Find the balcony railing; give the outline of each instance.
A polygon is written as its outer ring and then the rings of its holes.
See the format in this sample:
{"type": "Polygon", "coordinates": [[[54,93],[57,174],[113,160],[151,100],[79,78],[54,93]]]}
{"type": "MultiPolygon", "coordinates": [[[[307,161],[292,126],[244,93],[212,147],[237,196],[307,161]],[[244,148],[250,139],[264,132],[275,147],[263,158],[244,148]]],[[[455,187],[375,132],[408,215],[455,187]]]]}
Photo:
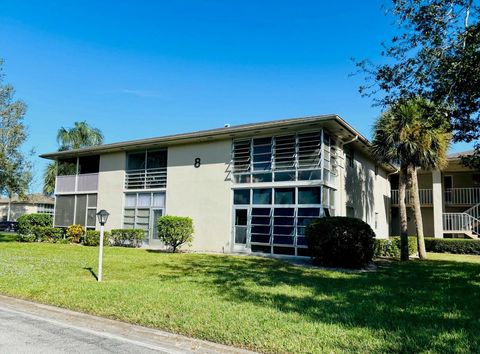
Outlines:
{"type": "Polygon", "coordinates": [[[480,221],[477,219],[466,213],[443,213],[443,228],[445,233],[464,233],[473,238],[477,238],[480,233],[480,221]]]}
{"type": "Polygon", "coordinates": [[[134,170],[126,171],[125,180],[125,189],[145,189],[162,188],[166,188],[167,180],[167,168],[155,168],[153,169],[146,169],[134,170]]]}
{"type": "MultiPolygon", "coordinates": [[[[431,205],[433,202],[433,196],[432,189],[419,189],[419,194],[420,204],[423,205],[431,205]]],[[[399,203],[399,191],[397,190],[391,190],[391,204],[394,205],[398,205],[399,203]]],[[[413,200],[413,199],[409,190],[407,190],[406,193],[406,203],[407,205],[412,204],[413,200]]]]}
{"type": "Polygon", "coordinates": [[[480,203],[480,187],[472,188],[457,188],[445,189],[444,194],[444,198],[445,204],[452,205],[474,205],[480,203]]]}
{"type": "Polygon", "coordinates": [[[92,192],[96,192],[98,189],[98,173],[93,173],[89,174],[70,175],[62,176],[56,176],[56,183],[55,194],[69,193],[92,192]]]}

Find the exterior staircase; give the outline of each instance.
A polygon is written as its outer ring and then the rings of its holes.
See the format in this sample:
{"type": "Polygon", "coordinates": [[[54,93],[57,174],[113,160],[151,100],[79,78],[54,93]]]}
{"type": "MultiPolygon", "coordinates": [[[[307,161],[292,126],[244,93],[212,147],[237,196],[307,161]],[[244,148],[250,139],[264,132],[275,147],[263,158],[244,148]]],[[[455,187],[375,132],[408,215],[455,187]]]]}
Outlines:
{"type": "Polygon", "coordinates": [[[455,234],[462,234],[470,238],[474,239],[478,239],[480,236],[480,203],[479,203],[461,213],[443,213],[443,221],[444,233],[455,234]]]}

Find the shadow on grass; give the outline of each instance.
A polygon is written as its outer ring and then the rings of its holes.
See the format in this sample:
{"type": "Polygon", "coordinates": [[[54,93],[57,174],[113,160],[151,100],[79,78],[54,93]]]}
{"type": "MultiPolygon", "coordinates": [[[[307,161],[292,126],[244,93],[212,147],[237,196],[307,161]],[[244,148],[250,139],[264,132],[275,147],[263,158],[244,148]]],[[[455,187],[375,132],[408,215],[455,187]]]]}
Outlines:
{"type": "Polygon", "coordinates": [[[0,243],[11,242],[16,242],[18,239],[18,234],[14,233],[0,233],[0,243]]]}
{"type": "Polygon", "coordinates": [[[87,270],[88,270],[95,279],[96,280],[98,281],[98,277],[91,267],[86,267],[82,269],[87,270]]]}
{"type": "Polygon", "coordinates": [[[352,274],[295,267],[275,260],[243,257],[210,257],[201,256],[167,264],[173,278],[188,274],[192,281],[203,283],[215,289],[220,296],[237,303],[248,303],[298,315],[309,321],[341,325],[347,328],[364,328],[376,331],[389,346],[383,350],[398,352],[416,352],[423,350],[438,352],[477,352],[480,347],[480,264],[440,261],[413,261],[406,263],[394,262],[381,265],[378,271],[352,274]]]}
{"type": "Polygon", "coordinates": [[[174,254],[171,251],[164,249],[147,249],[145,250],[149,253],[157,253],[174,254]]]}

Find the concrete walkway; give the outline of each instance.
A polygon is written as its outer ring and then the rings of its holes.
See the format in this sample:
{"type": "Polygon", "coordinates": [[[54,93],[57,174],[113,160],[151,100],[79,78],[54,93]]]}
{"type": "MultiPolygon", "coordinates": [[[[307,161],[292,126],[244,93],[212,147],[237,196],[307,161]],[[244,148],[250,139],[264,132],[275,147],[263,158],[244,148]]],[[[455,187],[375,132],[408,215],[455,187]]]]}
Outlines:
{"type": "Polygon", "coordinates": [[[55,307],[21,300],[0,295],[0,353],[136,353],[225,353],[229,354],[252,353],[248,351],[161,331],[62,309],[55,307]]]}

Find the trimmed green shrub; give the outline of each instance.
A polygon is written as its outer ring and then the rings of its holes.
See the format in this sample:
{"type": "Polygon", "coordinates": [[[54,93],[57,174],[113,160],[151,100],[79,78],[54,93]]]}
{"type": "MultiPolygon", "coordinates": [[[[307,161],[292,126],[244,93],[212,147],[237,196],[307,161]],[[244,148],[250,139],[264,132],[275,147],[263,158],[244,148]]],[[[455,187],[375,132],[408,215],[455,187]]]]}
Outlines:
{"type": "MultiPolygon", "coordinates": [[[[82,243],[86,246],[99,246],[100,240],[100,231],[92,230],[87,230],[84,237],[83,238],[82,243]]],[[[110,244],[110,234],[107,230],[104,233],[104,240],[103,245],[105,246],[109,246],[110,244]]]]}
{"type": "Polygon", "coordinates": [[[19,234],[18,239],[19,242],[35,242],[37,240],[35,235],[32,233],[28,234],[19,234]]]}
{"type": "Polygon", "coordinates": [[[480,240],[472,239],[454,239],[426,238],[425,243],[427,252],[446,253],[461,254],[480,255],[480,240]]]}
{"type": "Polygon", "coordinates": [[[346,217],[324,217],[313,221],[306,227],[306,239],[310,253],[315,264],[327,266],[350,268],[359,268],[368,264],[372,261],[374,252],[375,234],[368,224],[359,219],[346,217]]]}
{"type": "Polygon", "coordinates": [[[112,229],[110,236],[114,246],[131,247],[141,247],[142,242],[145,238],[145,231],[138,229],[112,229]]]}
{"type": "Polygon", "coordinates": [[[17,219],[18,225],[18,231],[19,235],[24,236],[20,238],[28,238],[28,236],[31,236],[33,231],[32,228],[36,226],[45,227],[51,227],[53,224],[52,216],[47,214],[34,213],[32,214],[26,214],[21,216],[17,219]]]}
{"type": "Polygon", "coordinates": [[[177,248],[186,243],[190,243],[193,239],[192,235],[194,231],[192,219],[188,217],[172,216],[167,215],[159,218],[157,223],[159,240],[163,242],[167,246],[171,248],[173,253],[176,252],[177,248]]]}
{"type": "MultiPolygon", "coordinates": [[[[374,257],[387,257],[400,258],[401,249],[400,246],[401,242],[399,237],[392,237],[388,239],[375,239],[375,246],[374,257]]],[[[411,255],[417,253],[417,239],[413,236],[408,236],[408,242],[409,254],[411,255]]]]}
{"type": "Polygon", "coordinates": [[[59,228],[52,227],[46,226],[37,226],[33,227],[33,234],[35,237],[36,241],[53,243],[57,243],[63,241],[64,237],[64,233],[63,229],[59,228]]]}
{"type": "Polygon", "coordinates": [[[85,230],[83,226],[76,224],[72,224],[74,225],[70,225],[66,230],[66,233],[68,241],[74,243],[80,243],[81,240],[85,234],[85,230]]]}

